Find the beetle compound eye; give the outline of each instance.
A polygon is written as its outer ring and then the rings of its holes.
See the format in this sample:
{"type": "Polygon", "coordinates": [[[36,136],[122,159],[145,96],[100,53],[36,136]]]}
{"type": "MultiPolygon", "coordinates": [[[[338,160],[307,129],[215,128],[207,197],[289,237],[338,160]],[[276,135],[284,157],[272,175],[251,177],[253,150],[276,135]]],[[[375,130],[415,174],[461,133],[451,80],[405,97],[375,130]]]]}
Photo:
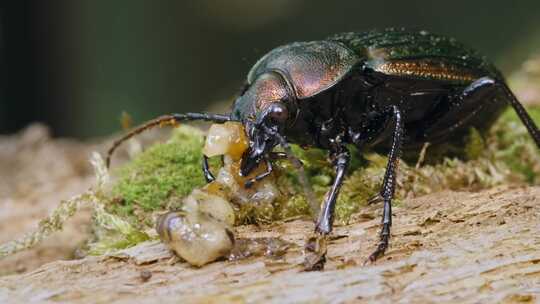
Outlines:
{"type": "Polygon", "coordinates": [[[280,103],[274,103],[268,108],[268,112],[267,117],[269,118],[273,121],[279,123],[284,123],[288,120],[289,114],[287,107],[284,104],[280,103]]]}

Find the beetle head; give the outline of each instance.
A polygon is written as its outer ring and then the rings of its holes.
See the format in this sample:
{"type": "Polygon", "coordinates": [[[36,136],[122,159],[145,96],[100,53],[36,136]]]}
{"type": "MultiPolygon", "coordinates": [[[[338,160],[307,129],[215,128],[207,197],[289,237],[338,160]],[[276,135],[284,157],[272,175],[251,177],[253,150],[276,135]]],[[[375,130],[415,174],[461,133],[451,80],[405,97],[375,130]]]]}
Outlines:
{"type": "Polygon", "coordinates": [[[267,155],[272,151],[275,146],[279,144],[278,133],[283,132],[284,124],[288,118],[288,111],[285,105],[279,101],[267,107],[268,108],[259,115],[257,120],[253,122],[249,121],[245,123],[245,127],[249,140],[249,146],[242,157],[241,168],[241,174],[246,177],[252,170],[256,168],[261,161],[267,158],[267,155]]]}
{"type": "Polygon", "coordinates": [[[246,176],[256,168],[260,162],[266,159],[268,155],[279,142],[278,135],[283,133],[286,127],[291,124],[296,116],[295,101],[294,95],[288,84],[283,76],[276,72],[268,72],[259,76],[236,101],[233,110],[233,117],[242,121],[249,139],[249,147],[243,155],[241,165],[241,175],[246,176]]]}

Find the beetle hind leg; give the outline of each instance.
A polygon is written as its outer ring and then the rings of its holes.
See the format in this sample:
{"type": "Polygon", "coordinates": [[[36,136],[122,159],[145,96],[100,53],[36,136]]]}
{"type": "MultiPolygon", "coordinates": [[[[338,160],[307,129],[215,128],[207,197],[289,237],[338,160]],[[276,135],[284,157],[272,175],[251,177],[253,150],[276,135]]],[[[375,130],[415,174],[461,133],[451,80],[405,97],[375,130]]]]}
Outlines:
{"type": "Polygon", "coordinates": [[[538,127],[522,105],[515,96],[510,90],[506,84],[502,84],[498,83],[499,86],[503,91],[506,95],[508,99],[507,99],[510,104],[527,129],[529,133],[535,142],[538,148],[540,149],[540,133],[538,127]]]}
{"type": "Polygon", "coordinates": [[[513,108],[535,142],[540,149],[540,133],[535,123],[522,105],[513,94],[505,83],[493,79],[489,77],[482,77],[472,83],[462,91],[453,96],[448,102],[446,113],[441,117],[435,119],[424,127],[423,137],[425,141],[437,141],[451,134],[459,135],[469,127],[474,127],[480,129],[485,129],[497,118],[504,108],[504,104],[509,104],[513,108]]]}
{"type": "Polygon", "coordinates": [[[422,139],[427,142],[438,142],[454,134],[453,138],[463,138],[463,132],[468,130],[468,127],[474,127],[479,129],[483,129],[491,123],[498,115],[504,107],[504,102],[494,95],[495,92],[494,87],[495,81],[490,78],[480,78],[472,83],[464,89],[456,92],[455,94],[449,96],[447,102],[441,104],[442,109],[437,112],[445,113],[442,116],[434,117],[423,126],[423,132],[422,139]]]}
{"type": "Polygon", "coordinates": [[[394,196],[396,181],[396,174],[398,166],[403,134],[403,124],[400,110],[396,106],[392,106],[392,111],[394,127],[393,130],[392,142],[389,155],[382,188],[380,195],[384,204],[383,208],[382,227],[380,234],[380,240],[376,249],[369,257],[369,261],[373,262],[383,255],[388,247],[392,222],[391,202],[394,196]]]}

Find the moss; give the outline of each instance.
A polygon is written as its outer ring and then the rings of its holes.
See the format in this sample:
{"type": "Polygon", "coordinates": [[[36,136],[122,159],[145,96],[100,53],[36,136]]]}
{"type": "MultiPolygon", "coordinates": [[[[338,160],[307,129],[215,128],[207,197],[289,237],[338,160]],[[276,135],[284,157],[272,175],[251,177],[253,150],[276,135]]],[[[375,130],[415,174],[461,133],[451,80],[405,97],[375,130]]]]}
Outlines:
{"type": "Polygon", "coordinates": [[[175,208],[167,204],[175,202],[174,197],[182,197],[188,194],[195,188],[204,185],[205,181],[200,168],[202,154],[203,134],[200,130],[187,126],[181,126],[174,131],[171,139],[166,143],[159,143],[152,146],[147,150],[136,157],[129,163],[117,171],[118,179],[112,188],[112,194],[114,198],[108,206],[108,210],[115,214],[126,216],[167,209],[168,207],[175,208]]]}
{"type": "MultiPolygon", "coordinates": [[[[498,123],[493,127],[493,141],[490,148],[492,149],[492,157],[499,160],[508,165],[510,170],[523,176],[528,183],[536,183],[540,181],[539,171],[540,172],[539,164],[540,158],[538,149],[528,134],[526,129],[521,122],[515,112],[510,110],[503,113],[498,123]]],[[[538,126],[540,122],[540,107],[529,107],[528,112],[538,126]]]]}
{"type": "Polygon", "coordinates": [[[467,144],[465,146],[464,150],[466,159],[471,160],[478,159],[481,155],[485,148],[485,146],[483,138],[479,131],[475,128],[471,128],[468,135],[466,140],[467,144]]]}
{"type": "Polygon", "coordinates": [[[372,153],[365,156],[368,162],[366,166],[361,167],[354,171],[346,178],[336,205],[335,216],[337,223],[347,223],[352,215],[358,211],[368,200],[370,198],[377,194],[382,183],[385,171],[387,160],[387,158],[378,154],[372,153]]]}
{"type": "Polygon", "coordinates": [[[119,249],[127,248],[150,239],[149,235],[134,226],[119,216],[111,214],[105,211],[102,205],[97,204],[94,209],[94,233],[96,241],[89,244],[88,254],[93,255],[101,255],[119,249]]]}
{"type": "Polygon", "coordinates": [[[244,204],[239,208],[235,210],[236,219],[236,223],[241,225],[246,224],[255,224],[260,225],[265,224],[269,224],[280,218],[276,218],[276,205],[268,203],[264,203],[262,204],[244,204]]]}
{"type": "Polygon", "coordinates": [[[310,206],[303,195],[299,194],[295,194],[286,199],[279,205],[279,208],[276,214],[277,219],[286,220],[291,218],[295,218],[301,216],[307,216],[310,214],[311,210],[310,206]]]}

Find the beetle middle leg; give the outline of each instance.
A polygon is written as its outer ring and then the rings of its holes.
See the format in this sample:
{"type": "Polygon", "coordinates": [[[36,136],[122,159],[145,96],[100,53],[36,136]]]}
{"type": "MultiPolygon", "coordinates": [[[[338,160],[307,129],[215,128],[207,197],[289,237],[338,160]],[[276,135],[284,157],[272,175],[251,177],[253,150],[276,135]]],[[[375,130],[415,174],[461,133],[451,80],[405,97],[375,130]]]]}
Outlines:
{"type": "Polygon", "coordinates": [[[318,218],[315,229],[315,235],[308,240],[306,244],[305,250],[307,254],[304,264],[305,270],[320,270],[324,267],[326,251],[326,236],[332,231],[334,216],[335,204],[340,190],[343,183],[344,177],[349,166],[350,158],[350,154],[346,147],[341,143],[337,143],[338,147],[331,154],[336,171],[336,176],[332,186],[326,197],[318,218]]]}

